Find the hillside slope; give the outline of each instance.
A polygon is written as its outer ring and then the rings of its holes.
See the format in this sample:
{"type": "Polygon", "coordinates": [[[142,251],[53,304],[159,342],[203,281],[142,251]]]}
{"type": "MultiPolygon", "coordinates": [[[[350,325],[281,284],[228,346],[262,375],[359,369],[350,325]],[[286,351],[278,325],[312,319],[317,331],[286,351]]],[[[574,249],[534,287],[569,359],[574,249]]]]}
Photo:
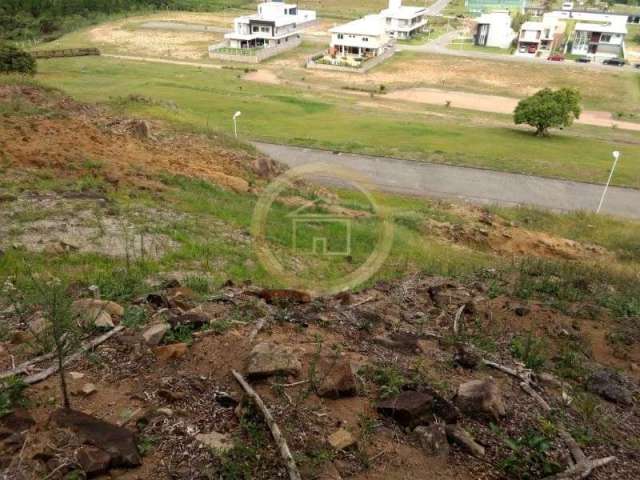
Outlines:
{"type": "MultiPolygon", "coordinates": [[[[160,123],[121,117],[104,107],[75,103],[62,93],[13,79],[0,85],[0,366],[0,464],[8,478],[247,479],[287,478],[288,472],[265,421],[233,376],[234,369],[248,379],[279,424],[303,479],[419,480],[429,471],[436,479],[538,479],[558,474],[585,459],[607,459],[590,474],[593,479],[624,479],[640,477],[639,342],[638,224],[600,217],[562,216],[531,211],[492,209],[398,197],[381,198],[396,213],[394,247],[380,272],[357,290],[324,297],[285,289],[257,261],[248,231],[257,199],[281,168],[249,147],[214,132],[177,132],[160,123]],[[77,351],[80,342],[111,336],[71,362],[65,371],[72,407],[93,417],[58,410],[63,401],[57,376],[37,377],[54,365],[51,355],[52,314],[60,304],[68,308],[67,340],[77,351]],[[616,238],[599,233],[605,226],[616,238]]],[[[354,221],[355,240],[372,242],[370,213],[353,193],[301,183],[292,186],[273,208],[281,217],[311,200],[322,200],[321,211],[347,213],[354,221]]],[[[358,250],[351,259],[326,264],[328,274],[339,274],[364,254],[358,250]]],[[[283,252],[290,237],[277,231],[268,240],[283,252]]],[[[300,269],[312,260],[290,254],[292,268],[300,269]]]]}

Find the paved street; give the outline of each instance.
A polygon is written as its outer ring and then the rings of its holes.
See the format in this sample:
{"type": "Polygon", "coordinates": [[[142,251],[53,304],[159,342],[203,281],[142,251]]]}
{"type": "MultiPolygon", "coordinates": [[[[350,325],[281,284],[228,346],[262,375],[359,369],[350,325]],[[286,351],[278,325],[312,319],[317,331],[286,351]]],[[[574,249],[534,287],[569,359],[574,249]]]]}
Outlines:
{"type": "MultiPolygon", "coordinates": [[[[317,162],[348,167],[364,175],[380,190],[395,193],[464,200],[479,204],[530,205],[561,211],[584,210],[596,210],[603,187],[598,185],[470,168],[425,163],[389,158],[344,153],[336,154],[328,151],[261,143],[254,143],[260,151],[289,166],[295,166],[317,162]]],[[[611,187],[602,212],[640,219],[640,190],[611,187]]]]}

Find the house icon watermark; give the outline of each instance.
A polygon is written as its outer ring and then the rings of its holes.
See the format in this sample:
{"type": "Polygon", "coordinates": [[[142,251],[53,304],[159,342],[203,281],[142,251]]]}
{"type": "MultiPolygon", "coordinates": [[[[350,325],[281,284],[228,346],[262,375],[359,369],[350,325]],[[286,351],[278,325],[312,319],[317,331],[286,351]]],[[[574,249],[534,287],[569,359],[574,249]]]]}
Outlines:
{"type": "Polygon", "coordinates": [[[278,284],[291,288],[302,289],[317,295],[333,294],[353,288],[366,281],[380,269],[390,252],[394,235],[393,223],[389,217],[389,211],[378,204],[372,192],[376,189],[362,175],[346,167],[319,163],[314,163],[296,167],[286,171],[267,186],[258,198],[251,223],[251,232],[254,251],[259,262],[278,284]],[[323,200],[309,201],[288,213],[282,213],[282,199],[301,182],[317,183],[319,178],[323,184],[335,185],[359,192],[361,198],[369,204],[366,222],[355,226],[353,212],[342,213],[339,205],[325,205],[323,200]],[[354,261],[353,255],[356,238],[362,238],[362,228],[372,228],[366,236],[367,245],[356,245],[358,252],[369,252],[354,261]],[[341,271],[342,275],[334,275],[324,268],[330,264],[337,266],[332,272],[341,271]],[[285,245],[281,240],[285,237],[291,238],[291,245],[285,245]],[[279,203],[280,207],[273,209],[274,203],[279,203]],[[345,260],[344,264],[340,264],[342,256],[345,260]],[[361,237],[355,236],[356,230],[361,237]],[[283,227],[291,230],[283,231],[283,227]]]}
{"type": "Polygon", "coordinates": [[[292,233],[292,248],[294,254],[305,255],[334,256],[351,256],[352,229],[352,219],[345,215],[339,215],[328,213],[312,213],[318,206],[319,201],[311,201],[286,216],[291,219],[292,233]]]}

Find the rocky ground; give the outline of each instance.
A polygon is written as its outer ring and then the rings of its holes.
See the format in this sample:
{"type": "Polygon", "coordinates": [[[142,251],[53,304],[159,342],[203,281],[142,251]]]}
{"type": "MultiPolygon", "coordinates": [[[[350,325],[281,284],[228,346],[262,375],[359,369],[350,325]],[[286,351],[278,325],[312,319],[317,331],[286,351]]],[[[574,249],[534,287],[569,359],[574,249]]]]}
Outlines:
{"type": "MultiPolygon", "coordinates": [[[[591,261],[616,263],[621,253],[529,230],[476,207],[452,205],[428,218],[405,218],[423,241],[435,239],[455,251],[482,252],[498,257],[563,260],[561,265],[529,261],[510,269],[484,268],[458,279],[411,273],[392,281],[380,281],[362,290],[321,297],[291,290],[272,290],[238,280],[209,285],[212,277],[193,276],[204,271],[200,256],[207,255],[206,274],[228,275],[222,256],[239,253],[228,245],[249,244],[248,233],[228,219],[245,211],[228,204],[248,202],[280,168],[246,147],[215,136],[178,133],[155,123],[118,117],[100,108],[77,103],[57,92],[19,83],[0,86],[0,300],[0,465],[5,479],[259,479],[298,478],[287,469],[293,462],[302,479],[423,479],[427,474],[440,479],[639,478],[640,420],[637,409],[640,354],[636,297],[625,284],[637,281],[632,275],[615,277],[586,266],[591,261]],[[169,208],[160,193],[171,186],[158,180],[171,173],[218,185],[220,217],[197,216],[198,209],[169,208]],[[197,229],[178,231],[177,224],[203,223],[221,244],[192,244],[195,255],[170,257],[177,243],[191,240],[197,229]],[[285,462],[265,415],[238,380],[256,391],[287,443],[293,461],[285,462]],[[68,359],[63,376],[57,375],[56,340],[68,359]],[[67,283],[43,273],[44,259],[50,261],[67,283]],[[133,259],[138,259],[143,276],[132,281],[133,259]],[[62,378],[69,392],[70,408],[63,407],[62,378]],[[144,271],[153,258],[157,268],[144,271]]],[[[324,191],[328,211],[366,219],[364,211],[332,203],[332,192],[324,191]]],[[[280,202],[294,207],[308,201],[302,186],[280,202]]],[[[205,190],[195,190],[189,200],[197,207],[205,190]]]]}
{"type": "MultiPolygon", "coordinates": [[[[558,355],[534,371],[530,385],[550,406],[548,412],[520,386],[521,380],[483,362],[493,362],[529,374],[514,356],[516,341],[533,326],[546,332],[546,352],[560,351],[569,338],[591,346],[593,325],[537,305],[514,303],[505,298],[488,299],[485,284],[462,285],[443,278],[414,276],[401,282],[381,283],[360,293],[313,299],[298,292],[264,290],[250,285],[225,285],[216,296],[200,303],[193,292],[171,279],[124,308],[111,302],[76,300],[73,311],[81,318],[97,322],[101,331],[125,327],[65,369],[74,411],[57,410],[61,400],[57,376],[36,383],[26,391],[27,408],[17,407],[1,419],[3,462],[8,478],[76,478],[109,475],[121,478],[287,478],[287,472],[262,416],[233,377],[232,371],[240,372],[256,390],[282,430],[303,478],[422,478],[426,468],[441,478],[542,478],[565,470],[570,464],[569,446],[560,433],[567,429],[589,458],[616,457],[611,463],[593,471],[592,478],[633,478],[639,474],[638,439],[640,421],[634,406],[638,391],[636,379],[607,368],[607,360],[594,353],[580,362],[580,370],[558,376],[558,355]],[[132,322],[134,316],[148,321],[132,322]]],[[[37,315],[28,328],[8,307],[2,317],[12,325],[12,341],[2,347],[3,368],[8,369],[33,356],[25,343],[38,326],[37,315]]],[[[49,360],[25,369],[26,381],[49,364],[49,360]]]]}

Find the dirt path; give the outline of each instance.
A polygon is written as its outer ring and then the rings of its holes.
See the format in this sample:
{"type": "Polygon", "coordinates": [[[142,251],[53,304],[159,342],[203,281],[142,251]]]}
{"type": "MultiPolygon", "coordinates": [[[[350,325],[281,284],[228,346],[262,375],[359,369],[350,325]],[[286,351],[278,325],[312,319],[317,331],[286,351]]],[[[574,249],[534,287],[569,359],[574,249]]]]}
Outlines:
{"type": "MultiPolygon", "coordinates": [[[[449,101],[451,107],[485,112],[504,114],[511,114],[520,99],[502,96],[480,94],[465,92],[451,91],[429,88],[412,88],[388,93],[384,98],[406,101],[439,105],[444,105],[449,101]]],[[[576,123],[610,128],[614,127],[626,130],[640,131],[640,124],[636,123],[615,120],[609,112],[584,110],[576,123]]]]}

